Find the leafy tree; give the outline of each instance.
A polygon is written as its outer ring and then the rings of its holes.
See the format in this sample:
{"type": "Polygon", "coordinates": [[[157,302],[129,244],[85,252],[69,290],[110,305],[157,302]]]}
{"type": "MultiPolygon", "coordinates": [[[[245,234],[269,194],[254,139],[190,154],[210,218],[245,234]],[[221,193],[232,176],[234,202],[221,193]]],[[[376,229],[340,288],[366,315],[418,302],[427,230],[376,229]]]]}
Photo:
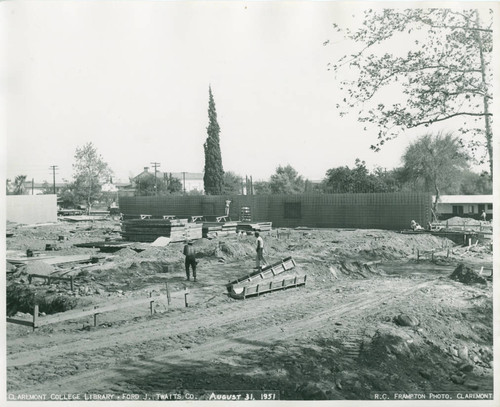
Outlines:
{"type": "Polygon", "coordinates": [[[167,192],[171,194],[179,194],[183,192],[183,185],[180,179],[176,178],[172,176],[172,172],[167,175],[165,173],[165,178],[166,188],[167,192]]]}
{"type": "Polygon", "coordinates": [[[474,157],[489,161],[491,177],[493,172],[492,161],[492,131],[491,126],[492,114],[490,106],[492,99],[492,11],[487,15],[483,15],[476,9],[458,11],[441,8],[427,9],[387,9],[376,11],[370,9],[365,11],[363,23],[359,29],[345,31],[346,37],[361,45],[361,50],[351,55],[346,55],[330,68],[338,73],[346,70],[357,79],[342,81],[342,88],[348,93],[338,108],[342,108],[342,115],[359,106],[359,121],[377,124],[379,131],[377,144],[370,147],[377,151],[387,141],[398,136],[402,130],[447,121],[459,128],[458,119],[463,124],[459,131],[470,136],[465,144],[472,152],[474,157]],[[392,52],[384,52],[390,46],[392,52]],[[399,40],[396,47],[394,39],[399,40]]]}
{"type": "Polygon", "coordinates": [[[480,174],[467,170],[463,172],[461,178],[460,189],[459,193],[467,195],[488,195],[493,193],[492,188],[492,183],[487,172],[483,172],[480,174]]]}
{"type": "Polygon", "coordinates": [[[223,194],[241,194],[243,178],[231,171],[224,172],[223,194]]]}
{"type": "Polygon", "coordinates": [[[75,164],[73,164],[74,172],[74,188],[75,197],[85,202],[88,212],[90,212],[92,204],[102,196],[102,186],[109,178],[112,172],[108,165],[98,153],[93,144],[90,142],[81,147],[77,147],[75,155],[75,164]]]}
{"type": "Polygon", "coordinates": [[[280,165],[276,170],[275,174],[271,176],[269,184],[271,193],[276,194],[296,194],[304,192],[305,182],[302,176],[300,176],[296,170],[289,165],[283,167],[280,165]]]}
{"type": "Polygon", "coordinates": [[[437,213],[437,205],[441,192],[444,187],[451,188],[453,184],[457,182],[457,175],[469,166],[467,157],[462,150],[458,138],[449,133],[445,134],[439,132],[437,135],[427,134],[408,146],[403,156],[404,167],[409,179],[422,182],[428,191],[432,191],[435,195],[435,200],[433,206],[434,213],[437,213]]]}
{"type": "MultiPolygon", "coordinates": [[[[253,189],[255,194],[258,195],[267,195],[271,194],[271,187],[269,182],[265,181],[255,181],[257,182],[253,182],[253,189]]],[[[248,185],[247,195],[251,193],[250,189],[250,185],[248,185]]]]}
{"type": "Polygon", "coordinates": [[[365,162],[357,159],[355,161],[355,166],[352,170],[347,166],[334,168],[327,170],[325,178],[323,182],[325,192],[345,193],[380,192],[375,190],[376,182],[374,176],[369,173],[365,162]]]}
{"type": "Polygon", "coordinates": [[[50,184],[46,181],[44,181],[42,185],[42,193],[45,194],[54,194],[54,189],[53,184],[50,184]]]}
{"type": "Polygon", "coordinates": [[[223,170],[219,137],[220,129],[217,119],[217,115],[213,95],[210,86],[209,88],[209,106],[208,108],[209,124],[207,128],[207,132],[208,136],[204,145],[205,160],[204,175],[204,187],[206,195],[218,195],[222,194],[224,170],[223,170]]]}
{"type": "Polygon", "coordinates": [[[25,175],[19,175],[15,177],[14,183],[13,194],[16,195],[20,195],[24,194],[26,187],[25,189],[25,184],[27,176],[25,175]]]}
{"type": "Polygon", "coordinates": [[[373,187],[374,192],[398,192],[401,188],[401,184],[398,178],[398,169],[388,170],[381,167],[376,167],[372,173],[373,187]]]}
{"type": "Polygon", "coordinates": [[[60,190],[58,196],[58,201],[63,208],[74,208],[79,205],[80,201],[80,195],[76,193],[75,183],[71,182],[64,185],[60,190]]]}
{"type": "Polygon", "coordinates": [[[10,195],[12,191],[12,183],[11,179],[6,179],[6,195],[10,195]]]}
{"type": "Polygon", "coordinates": [[[315,183],[307,179],[306,179],[304,183],[304,193],[323,193],[323,187],[321,183],[315,183]]]}
{"type": "Polygon", "coordinates": [[[193,196],[200,196],[205,195],[202,193],[204,192],[197,189],[193,189],[193,190],[188,191],[187,190],[186,195],[193,196]]]}
{"type": "Polygon", "coordinates": [[[154,173],[148,173],[135,178],[131,180],[135,186],[136,193],[135,191],[136,196],[150,196],[161,195],[167,192],[167,185],[165,181],[160,177],[156,177],[156,181],[154,173]]]}

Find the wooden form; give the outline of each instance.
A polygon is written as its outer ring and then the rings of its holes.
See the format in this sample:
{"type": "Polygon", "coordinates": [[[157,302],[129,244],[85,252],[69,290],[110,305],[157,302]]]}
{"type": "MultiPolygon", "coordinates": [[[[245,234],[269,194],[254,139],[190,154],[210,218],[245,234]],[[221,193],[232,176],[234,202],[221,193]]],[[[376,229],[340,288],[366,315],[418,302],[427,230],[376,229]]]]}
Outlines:
{"type": "MultiPolygon", "coordinates": [[[[32,257],[20,256],[9,256],[7,253],[7,261],[13,264],[25,264],[32,263],[35,261],[40,261],[47,264],[52,265],[56,265],[70,263],[89,263],[97,256],[85,255],[76,255],[54,256],[36,255],[32,257]]],[[[101,256],[100,258],[105,258],[101,256]]]]}
{"type": "MultiPolygon", "coordinates": [[[[94,242],[74,244],[75,247],[84,248],[93,248],[98,249],[102,252],[107,253],[112,253],[131,246],[135,243],[132,242],[116,241],[106,241],[102,242],[94,242]]],[[[143,252],[143,249],[138,250],[143,252]]],[[[134,248],[131,249],[135,250],[134,248]]]]}
{"type": "Polygon", "coordinates": [[[448,221],[444,222],[439,222],[431,223],[431,230],[435,230],[438,231],[444,229],[450,230],[469,231],[473,231],[479,229],[478,232],[492,232],[493,228],[492,224],[483,224],[482,222],[479,224],[467,224],[465,221],[461,224],[456,224],[450,225],[448,221]]]}
{"type": "MultiPolygon", "coordinates": [[[[48,316],[41,318],[39,316],[39,306],[35,304],[33,312],[33,321],[7,317],[7,322],[21,325],[30,326],[34,330],[39,327],[65,321],[79,319],[88,316],[93,316],[94,326],[97,326],[97,316],[103,313],[145,304],[149,304],[150,315],[154,314],[154,305],[155,301],[164,300],[166,299],[168,304],[170,305],[172,297],[167,284],[167,294],[153,297],[151,293],[148,298],[142,298],[133,300],[129,300],[117,303],[101,306],[95,306],[91,308],[86,308],[79,310],[73,310],[48,316]]],[[[188,307],[188,298],[189,292],[186,287],[183,294],[185,305],[185,307],[188,307]]]]}
{"type": "Polygon", "coordinates": [[[470,245],[471,239],[478,240],[478,232],[469,232],[457,230],[458,231],[446,230],[441,230],[436,232],[431,232],[431,234],[435,236],[447,238],[458,244],[470,245]]]}
{"type": "Polygon", "coordinates": [[[262,280],[277,275],[293,268],[296,266],[296,263],[291,256],[281,260],[270,265],[265,266],[261,270],[257,270],[245,276],[239,278],[231,282],[226,285],[228,291],[231,291],[231,287],[238,284],[247,283],[252,282],[256,280],[262,280]]]}
{"type": "Polygon", "coordinates": [[[66,281],[70,282],[71,291],[74,291],[74,277],[72,276],[66,277],[50,275],[30,274],[28,276],[28,280],[30,284],[32,283],[32,279],[35,278],[42,278],[45,280],[46,284],[51,284],[52,280],[55,280],[66,281]]]}
{"type": "Polygon", "coordinates": [[[298,287],[306,284],[307,276],[306,275],[285,279],[281,281],[262,282],[258,284],[253,286],[237,287],[232,286],[230,293],[230,297],[237,299],[245,299],[249,297],[258,296],[267,293],[275,291],[282,290],[294,287],[298,287]]]}

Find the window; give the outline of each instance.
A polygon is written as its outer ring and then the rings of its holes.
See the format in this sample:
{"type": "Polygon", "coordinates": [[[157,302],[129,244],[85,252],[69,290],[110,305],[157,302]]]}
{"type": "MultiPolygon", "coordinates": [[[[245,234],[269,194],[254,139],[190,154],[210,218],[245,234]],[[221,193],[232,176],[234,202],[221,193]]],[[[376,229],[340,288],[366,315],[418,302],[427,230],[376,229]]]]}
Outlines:
{"type": "Polygon", "coordinates": [[[285,202],[284,207],[284,218],[287,219],[300,219],[301,217],[301,202],[285,202]]]}
{"type": "Polygon", "coordinates": [[[493,208],[493,204],[487,204],[487,208],[488,210],[492,210],[493,208]]]}
{"type": "Polygon", "coordinates": [[[457,206],[453,205],[452,209],[452,213],[455,215],[462,215],[463,213],[463,206],[457,206]]]}
{"type": "Polygon", "coordinates": [[[468,212],[472,214],[473,212],[474,214],[474,205],[469,205],[468,208],[468,212]]]}

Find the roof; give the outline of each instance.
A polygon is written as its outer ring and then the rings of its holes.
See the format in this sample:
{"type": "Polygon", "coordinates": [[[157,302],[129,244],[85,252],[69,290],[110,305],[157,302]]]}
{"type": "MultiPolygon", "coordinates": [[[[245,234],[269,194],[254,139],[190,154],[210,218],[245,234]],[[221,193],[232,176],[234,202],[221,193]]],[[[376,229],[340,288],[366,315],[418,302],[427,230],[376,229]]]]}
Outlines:
{"type": "MultiPolygon", "coordinates": [[[[190,180],[195,181],[203,181],[203,173],[187,172],[162,172],[157,170],[156,175],[158,179],[164,179],[165,176],[169,176],[171,174],[173,178],[176,178],[182,181],[185,179],[186,181],[190,180]]],[[[148,169],[141,172],[141,173],[134,177],[135,180],[146,177],[154,177],[155,174],[153,170],[148,169]]]]}
{"type": "Polygon", "coordinates": [[[184,178],[184,173],[185,175],[185,180],[198,180],[202,181],[204,176],[203,173],[198,173],[184,172],[186,173],[179,172],[175,173],[173,172],[171,173],[173,178],[176,178],[182,181],[184,178]]]}
{"type": "MultiPolygon", "coordinates": [[[[441,195],[439,201],[440,203],[453,204],[488,204],[493,203],[493,195],[441,195]]],[[[433,200],[436,198],[433,196],[433,200]]]]}
{"type": "MultiPolygon", "coordinates": [[[[38,182],[36,182],[34,183],[33,188],[43,188],[48,185],[48,186],[52,188],[54,184],[52,183],[54,182],[48,182],[46,181],[42,183],[38,182]]],[[[64,182],[63,183],[59,182],[58,182],[55,183],[56,188],[61,188],[67,185],[69,184],[64,182]]],[[[25,181],[24,184],[25,187],[30,188],[32,187],[32,182],[31,180],[29,181],[25,181]]]]}

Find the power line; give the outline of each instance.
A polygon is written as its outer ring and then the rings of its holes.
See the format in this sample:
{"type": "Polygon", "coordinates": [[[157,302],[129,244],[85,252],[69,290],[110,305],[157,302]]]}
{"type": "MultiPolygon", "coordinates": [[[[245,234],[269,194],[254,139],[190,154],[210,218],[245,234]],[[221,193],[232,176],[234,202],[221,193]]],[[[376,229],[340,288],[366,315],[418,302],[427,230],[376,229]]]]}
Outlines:
{"type": "Polygon", "coordinates": [[[57,165],[53,165],[49,167],[52,169],[53,175],[53,193],[56,194],[55,177],[55,172],[58,167],[57,165]]]}
{"type": "Polygon", "coordinates": [[[158,193],[157,184],[157,167],[158,167],[162,164],[157,162],[152,162],[150,163],[154,166],[155,172],[155,187],[154,185],[155,191],[155,195],[159,194],[158,193]]]}

